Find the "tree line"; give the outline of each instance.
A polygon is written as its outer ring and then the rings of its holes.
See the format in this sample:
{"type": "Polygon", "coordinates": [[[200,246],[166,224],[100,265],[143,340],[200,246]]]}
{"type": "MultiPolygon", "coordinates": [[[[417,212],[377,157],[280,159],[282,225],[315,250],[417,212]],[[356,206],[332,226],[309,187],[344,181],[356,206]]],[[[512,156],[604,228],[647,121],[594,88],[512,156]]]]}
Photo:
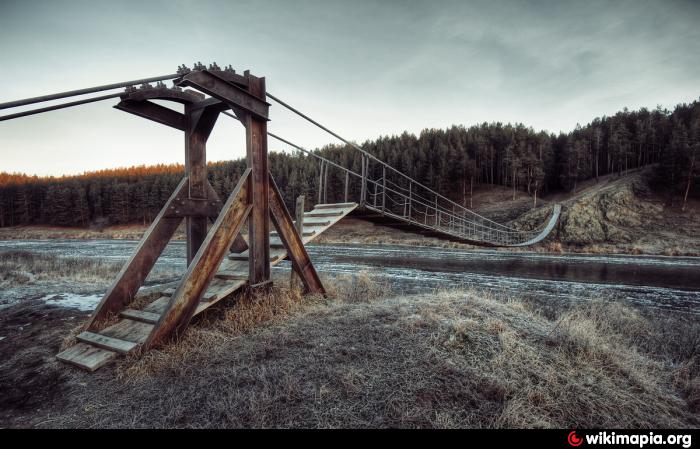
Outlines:
{"type": "MultiPolygon", "coordinates": [[[[678,105],[672,112],[661,108],[630,111],[625,109],[610,117],[601,117],[568,133],[551,134],[518,124],[486,123],[470,127],[454,126],[447,129],[425,129],[418,136],[406,132],[397,136],[384,136],[360,144],[364,149],[400,171],[457,202],[470,208],[473,189],[488,186],[503,186],[535,196],[545,193],[576,190],[579,182],[611,174],[621,175],[631,170],[654,164],[655,186],[684,207],[688,197],[700,195],[697,181],[700,175],[700,101],[678,105]]],[[[102,170],[69,177],[40,177],[21,174],[0,173],[0,227],[39,224],[59,226],[86,226],[97,223],[112,224],[150,223],[184,175],[183,165],[170,164],[102,170]]],[[[296,196],[306,194],[310,207],[318,197],[320,165],[317,159],[304,153],[270,152],[269,166],[288,206],[292,209],[296,196]]],[[[209,163],[208,179],[221,198],[226,198],[234,188],[245,168],[245,159],[209,163]]],[[[359,152],[345,145],[329,145],[314,152],[360,173],[362,164],[359,152]]],[[[345,174],[331,167],[327,180],[327,202],[343,201],[345,174]]],[[[370,177],[377,180],[382,176],[381,165],[370,165],[370,177]]],[[[356,198],[360,188],[358,181],[349,184],[350,195],[356,198]]]]}

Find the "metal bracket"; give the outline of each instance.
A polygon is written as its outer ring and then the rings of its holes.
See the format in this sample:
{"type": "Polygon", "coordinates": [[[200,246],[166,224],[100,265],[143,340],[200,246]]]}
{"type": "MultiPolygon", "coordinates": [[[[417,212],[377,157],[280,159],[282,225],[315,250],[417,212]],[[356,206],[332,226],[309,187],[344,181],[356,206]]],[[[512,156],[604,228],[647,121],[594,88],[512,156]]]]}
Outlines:
{"type": "Polygon", "coordinates": [[[184,198],[175,198],[169,207],[166,213],[165,217],[217,217],[223,204],[219,201],[208,199],[184,198]]]}

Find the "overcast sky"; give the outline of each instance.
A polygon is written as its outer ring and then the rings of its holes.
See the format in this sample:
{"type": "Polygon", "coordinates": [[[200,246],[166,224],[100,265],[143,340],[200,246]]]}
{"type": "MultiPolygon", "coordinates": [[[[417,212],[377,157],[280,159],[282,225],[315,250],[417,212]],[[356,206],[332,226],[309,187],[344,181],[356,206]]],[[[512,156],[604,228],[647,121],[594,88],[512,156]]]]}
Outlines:
{"type": "MultiPolygon", "coordinates": [[[[461,124],[467,126],[487,121],[521,122],[538,130],[567,131],[596,117],[625,108],[668,106],[697,99],[700,94],[700,1],[481,1],[262,1],[148,1],[0,0],[0,102],[38,95],[175,72],[178,65],[215,62],[266,77],[268,90],[350,139],[361,141],[383,135],[461,124]]],[[[45,175],[71,174],[99,168],[184,161],[182,132],[113,109],[113,100],[0,123],[0,170],[45,175]]],[[[332,138],[273,104],[269,129],[310,148],[333,142],[332,138]]],[[[241,158],[245,151],[241,125],[221,116],[208,146],[208,160],[241,158]]],[[[271,150],[285,149],[271,140],[271,150]]]]}

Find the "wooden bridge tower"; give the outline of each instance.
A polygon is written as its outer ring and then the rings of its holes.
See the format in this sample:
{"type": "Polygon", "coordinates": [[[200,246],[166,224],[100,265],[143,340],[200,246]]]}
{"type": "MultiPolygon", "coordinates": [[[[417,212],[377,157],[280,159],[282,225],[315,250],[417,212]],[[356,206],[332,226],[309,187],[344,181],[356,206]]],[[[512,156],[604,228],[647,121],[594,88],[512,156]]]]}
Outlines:
{"type": "Polygon", "coordinates": [[[133,255],[120,272],[86,325],[86,332],[97,332],[111,314],[117,314],[131,303],[157,260],[183,219],[186,223],[188,270],[173,292],[168,303],[143,342],[142,347],[147,348],[160,344],[170,336],[179,334],[186,328],[208,286],[230,248],[238,252],[248,251],[248,286],[255,288],[270,285],[270,219],[276,229],[289,257],[307,292],[326,293],[268,168],[267,127],[269,105],[266,101],[265,79],[254,76],[247,71],[241,75],[229,68],[222,70],[215,65],[206,68],[198,63],[193,70],[181,67],[173,89],[159,82],[155,87],[149,85],[128,89],[116,108],[183,131],[185,139],[185,176],[146,232],[133,255]],[[247,168],[231,195],[223,204],[207,179],[206,143],[220,113],[230,109],[246,129],[247,168]],[[184,114],[160,105],[150,100],[167,100],[184,104],[184,114]],[[247,218],[249,225],[247,242],[239,233],[247,218]],[[213,225],[208,229],[209,221],[214,219],[213,225]],[[203,92],[211,97],[206,100],[203,92]]]}

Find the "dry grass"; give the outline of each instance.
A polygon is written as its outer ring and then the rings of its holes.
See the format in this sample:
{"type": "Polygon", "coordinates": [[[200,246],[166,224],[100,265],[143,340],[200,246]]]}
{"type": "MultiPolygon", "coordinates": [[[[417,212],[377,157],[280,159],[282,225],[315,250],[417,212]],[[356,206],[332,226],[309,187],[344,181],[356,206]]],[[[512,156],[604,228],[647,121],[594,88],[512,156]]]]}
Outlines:
{"type": "MultiPolygon", "coordinates": [[[[0,286],[14,286],[45,281],[67,281],[90,284],[104,284],[112,281],[123,265],[123,262],[110,261],[88,258],[66,257],[50,254],[45,254],[27,251],[0,251],[0,286]]],[[[168,279],[179,273],[169,269],[156,269],[149,275],[149,280],[168,279]]]]}
{"type": "Polygon", "coordinates": [[[60,413],[53,412],[51,427],[581,427],[698,427],[698,347],[700,328],[697,318],[672,315],[649,317],[629,307],[603,302],[574,307],[547,317],[532,303],[506,299],[476,291],[440,291],[431,296],[387,297],[366,273],[338,280],[329,298],[300,296],[298,291],[276,288],[255,296],[241,296],[235,304],[217,308],[196,322],[178,342],[117,363],[116,370],[104,369],[95,374],[71,372],[73,389],[68,396],[72,402],[60,413]]]}

